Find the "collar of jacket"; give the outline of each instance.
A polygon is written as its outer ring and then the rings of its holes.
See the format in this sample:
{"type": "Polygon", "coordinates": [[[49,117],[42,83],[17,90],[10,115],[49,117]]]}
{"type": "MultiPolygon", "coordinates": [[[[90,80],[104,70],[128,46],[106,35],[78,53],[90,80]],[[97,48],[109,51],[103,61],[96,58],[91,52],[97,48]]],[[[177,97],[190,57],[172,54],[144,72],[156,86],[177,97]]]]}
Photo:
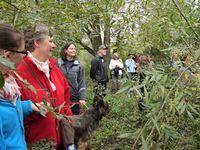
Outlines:
{"type": "Polygon", "coordinates": [[[65,59],[61,59],[61,64],[64,65],[66,61],[71,62],[73,62],[73,65],[79,65],[81,63],[76,59],[69,61],[65,59]]]}
{"type": "Polygon", "coordinates": [[[19,99],[19,95],[17,99],[16,97],[16,100],[14,104],[11,100],[8,100],[4,98],[0,97],[0,103],[11,106],[11,107],[15,107],[16,105],[16,103],[19,99]]]}
{"type": "MultiPolygon", "coordinates": [[[[50,58],[49,60],[49,64],[50,72],[51,70],[56,64],[56,60],[54,58],[50,58]]],[[[34,65],[36,66],[29,57],[25,56],[24,55],[24,59],[30,62],[34,65]]]]}

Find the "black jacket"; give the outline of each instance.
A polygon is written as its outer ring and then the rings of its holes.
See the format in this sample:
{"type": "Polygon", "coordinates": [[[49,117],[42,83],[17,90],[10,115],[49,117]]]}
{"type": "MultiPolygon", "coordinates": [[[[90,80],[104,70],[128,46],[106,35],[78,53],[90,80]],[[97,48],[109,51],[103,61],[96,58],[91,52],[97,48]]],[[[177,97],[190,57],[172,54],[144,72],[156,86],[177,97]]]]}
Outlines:
{"type": "Polygon", "coordinates": [[[90,74],[90,78],[93,80],[95,80],[100,83],[104,82],[108,82],[107,69],[107,65],[103,57],[95,56],[91,62],[90,74]]]}

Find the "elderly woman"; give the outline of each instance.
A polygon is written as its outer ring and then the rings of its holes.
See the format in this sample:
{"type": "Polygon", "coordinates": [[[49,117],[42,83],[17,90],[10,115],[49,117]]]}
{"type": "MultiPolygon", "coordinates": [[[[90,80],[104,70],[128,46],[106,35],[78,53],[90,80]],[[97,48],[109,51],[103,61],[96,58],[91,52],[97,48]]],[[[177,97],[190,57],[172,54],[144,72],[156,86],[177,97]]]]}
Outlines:
{"type": "Polygon", "coordinates": [[[113,54],[113,55],[109,65],[110,72],[112,81],[112,87],[111,87],[113,92],[117,92],[115,91],[119,90],[120,86],[120,79],[122,78],[124,65],[123,66],[123,62],[120,58],[118,53],[116,52],[114,53],[113,54]]]}
{"type": "MultiPolygon", "coordinates": [[[[37,90],[37,94],[29,90],[25,87],[19,82],[21,88],[22,96],[23,100],[27,99],[31,99],[35,102],[39,102],[46,101],[59,113],[65,115],[72,115],[70,108],[70,100],[69,102],[70,95],[69,86],[67,81],[63,75],[61,71],[57,66],[57,61],[52,58],[52,50],[56,47],[52,39],[49,35],[49,31],[47,27],[43,25],[38,25],[34,27],[29,27],[25,32],[26,51],[28,51],[28,55],[24,57],[18,66],[17,71],[22,77],[24,79],[28,81],[37,90]]],[[[27,132],[26,137],[28,143],[31,149],[41,149],[45,146],[47,146],[49,150],[54,149],[61,149],[60,121],[49,113],[47,113],[45,118],[35,114],[27,118],[25,122],[26,132],[27,132]]]]}

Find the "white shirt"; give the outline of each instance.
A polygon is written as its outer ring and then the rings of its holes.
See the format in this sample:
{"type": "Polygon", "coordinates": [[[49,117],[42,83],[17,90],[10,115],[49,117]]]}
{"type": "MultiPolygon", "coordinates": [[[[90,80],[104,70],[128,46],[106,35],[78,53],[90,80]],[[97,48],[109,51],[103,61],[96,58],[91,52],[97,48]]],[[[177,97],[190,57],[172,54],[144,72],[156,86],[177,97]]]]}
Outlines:
{"type": "MultiPolygon", "coordinates": [[[[117,67],[115,66],[117,66],[122,69],[124,68],[124,66],[122,60],[120,59],[114,60],[116,59],[111,59],[109,66],[110,71],[111,70],[115,68],[117,67]]],[[[119,70],[119,75],[122,75],[122,70],[119,70]]]]}

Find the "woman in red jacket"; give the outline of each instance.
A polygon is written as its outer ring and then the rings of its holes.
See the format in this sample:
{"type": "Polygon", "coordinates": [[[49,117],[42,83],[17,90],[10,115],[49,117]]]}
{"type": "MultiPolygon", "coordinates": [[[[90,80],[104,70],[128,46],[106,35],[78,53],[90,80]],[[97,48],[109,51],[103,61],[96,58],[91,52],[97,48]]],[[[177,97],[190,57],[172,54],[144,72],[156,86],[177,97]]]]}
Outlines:
{"type": "MultiPolygon", "coordinates": [[[[24,57],[18,66],[17,71],[21,76],[21,77],[29,82],[35,88],[37,92],[36,94],[32,91],[24,87],[22,83],[18,83],[21,87],[22,99],[31,99],[35,102],[41,102],[44,98],[52,107],[56,108],[64,103],[64,107],[58,112],[66,115],[72,115],[69,104],[69,100],[70,96],[69,86],[65,78],[62,73],[57,66],[55,60],[51,56],[51,52],[55,47],[55,45],[50,37],[48,32],[48,28],[43,25],[39,25],[34,28],[29,27],[25,32],[25,38],[26,50],[28,50],[28,55],[24,57]]],[[[59,120],[55,118],[49,113],[47,113],[46,118],[36,114],[32,115],[25,120],[26,135],[26,139],[31,149],[40,149],[46,145],[50,147],[46,149],[61,149],[60,127],[59,120]]]]}

